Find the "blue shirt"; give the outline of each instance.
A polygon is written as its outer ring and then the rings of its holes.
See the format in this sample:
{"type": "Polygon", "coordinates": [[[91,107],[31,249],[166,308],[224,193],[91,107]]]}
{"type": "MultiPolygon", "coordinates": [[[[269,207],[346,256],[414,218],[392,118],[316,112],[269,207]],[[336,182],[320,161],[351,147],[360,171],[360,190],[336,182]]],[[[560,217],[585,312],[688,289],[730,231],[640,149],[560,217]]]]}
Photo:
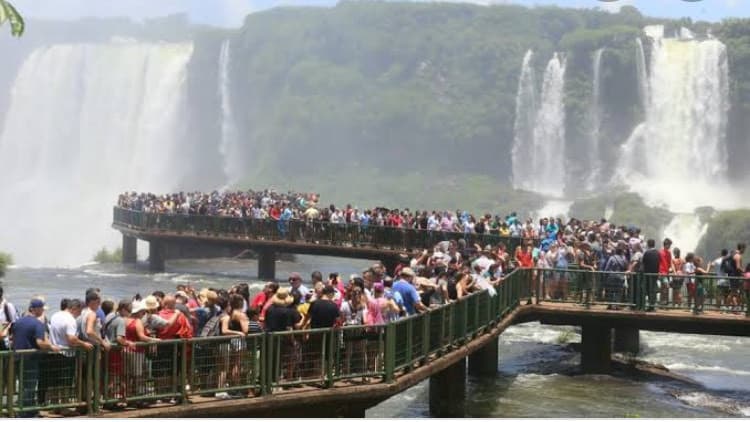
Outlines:
{"type": "Polygon", "coordinates": [[[394,283],[391,290],[400,294],[403,300],[403,304],[408,314],[415,314],[415,303],[419,302],[420,298],[418,293],[415,287],[409,283],[400,279],[394,283]]]}
{"type": "Polygon", "coordinates": [[[17,320],[12,326],[13,338],[13,349],[16,350],[39,349],[36,340],[44,340],[45,336],[45,325],[35,317],[27,315],[17,320]]]}

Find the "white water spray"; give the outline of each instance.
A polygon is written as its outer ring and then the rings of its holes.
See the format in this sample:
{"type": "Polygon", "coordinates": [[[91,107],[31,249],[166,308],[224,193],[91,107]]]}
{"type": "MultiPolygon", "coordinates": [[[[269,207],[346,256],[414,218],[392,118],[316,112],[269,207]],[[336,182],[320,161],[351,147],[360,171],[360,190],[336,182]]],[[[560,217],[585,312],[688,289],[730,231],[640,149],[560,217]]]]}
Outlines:
{"type": "Polygon", "coordinates": [[[533,175],[526,170],[533,157],[531,147],[533,140],[537,106],[536,83],[535,72],[531,63],[534,54],[532,50],[528,50],[524,56],[520,73],[516,101],[514,128],[514,141],[512,149],[512,172],[514,189],[529,189],[533,175]]]}
{"type": "Polygon", "coordinates": [[[601,121],[601,66],[604,47],[595,51],[593,58],[593,68],[592,95],[589,114],[590,122],[589,142],[587,150],[589,161],[589,173],[586,184],[588,190],[592,190],[596,187],[601,171],[601,164],[599,148],[600,139],[601,121]]]}
{"type": "Polygon", "coordinates": [[[0,220],[7,222],[0,240],[0,249],[11,253],[21,266],[68,266],[90,261],[95,251],[105,245],[113,247],[118,245],[119,235],[111,229],[112,206],[119,193],[128,190],[159,192],[171,191],[190,169],[178,156],[185,133],[187,64],[193,52],[192,44],[120,43],[56,45],[37,49],[29,55],[21,67],[14,82],[3,131],[0,135],[0,166],[4,172],[4,180],[0,187],[4,205],[0,209],[0,220]]]}
{"type": "Polygon", "coordinates": [[[663,26],[646,27],[646,33],[652,38],[653,48],[649,76],[649,90],[644,126],[637,129],[622,148],[631,156],[623,156],[620,166],[632,189],[640,194],[650,205],[662,204],[675,211],[688,212],[701,204],[710,203],[719,207],[733,207],[735,195],[728,195],[715,187],[726,185],[727,152],[725,145],[725,136],[729,103],[728,69],[726,47],[718,40],[669,39],[663,37],[663,26]]]}
{"type": "Polygon", "coordinates": [[[222,120],[221,123],[221,141],[219,147],[220,153],[223,158],[223,169],[226,179],[226,187],[230,187],[238,183],[242,173],[242,164],[240,159],[238,134],[231,100],[230,55],[230,41],[226,40],[222,43],[219,60],[219,91],[221,103],[222,120]]]}
{"type": "Polygon", "coordinates": [[[565,61],[556,52],[547,65],[544,75],[540,105],[539,109],[536,114],[532,142],[516,146],[524,151],[524,155],[518,154],[514,157],[514,183],[517,187],[556,197],[562,196],[565,184],[565,113],[563,99],[564,89],[565,61]],[[529,157],[526,162],[515,159],[520,156],[529,157]]]}

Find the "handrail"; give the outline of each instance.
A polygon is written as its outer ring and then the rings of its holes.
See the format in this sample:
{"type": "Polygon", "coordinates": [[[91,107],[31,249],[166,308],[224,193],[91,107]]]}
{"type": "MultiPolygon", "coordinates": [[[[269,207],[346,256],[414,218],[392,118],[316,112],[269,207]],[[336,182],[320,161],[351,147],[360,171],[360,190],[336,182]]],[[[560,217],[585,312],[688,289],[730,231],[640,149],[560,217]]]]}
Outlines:
{"type": "Polygon", "coordinates": [[[334,223],[318,220],[306,220],[294,219],[287,221],[221,216],[208,216],[202,215],[150,213],[121,208],[115,206],[113,210],[113,224],[117,227],[160,233],[188,233],[211,236],[222,236],[237,239],[250,239],[295,242],[316,242],[320,244],[374,248],[408,251],[422,249],[431,249],[438,241],[464,239],[468,245],[496,245],[503,243],[511,251],[517,246],[522,245],[529,241],[537,243],[535,239],[500,235],[427,230],[386,226],[334,223]]]}
{"type": "MultiPolygon", "coordinates": [[[[495,296],[484,290],[473,293],[450,303],[433,307],[426,312],[376,326],[350,326],[252,334],[243,337],[233,336],[169,340],[157,342],[140,342],[129,348],[114,346],[107,351],[74,349],[62,354],[27,350],[0,352],[0,391],[5,391],[6,400],[0,400],[0,416],[14,416],[42,410],[77,407],[91,414],[121,402],[144,403],[173,399],[177,403],[184,403],[194,395],[235,394],[244,397],[272,395],[300,384],[325,389],[344,387],[343,382],[390,383],[419,366],[425,365],[496,327],[511,312],[523,303],[523,299],[552,300],[540,295],[547,273],[565,274],[573,284],[573,277],[589,274],[595,279],[623,273],[588,272],[575,269],[518,269],[507,275],[495,288],[495,296]]],[[[642,274],[630,273],[637,294],[632,302],[617,302],[639,310],[647,309],[642,287],[647,278],[642,274]]],[[[594,298],[587,305],[609,303],[594,298]]],[[[721,280],[707,275],[702,281],[721,280]]],[[[746,302],[746,312],[750,312],[750,305],[746,302]]]]}
{"type": "Polygon", "coordinates": [[[245,337],[229,336],[138,343],[129,348],[114,346],[106,351],[96,348],[92,351],[70,349],[65,354],[26,350],[0,352],[0,385],[6,386],[6,401],[0,403],[0,416],[13,416],[34,411],[78,407],[92,414],[121,402],[140,403],[171,399],[180,404],[195,395],[240,393],[243,397],[276,394],[282,389],[302,384],[334,389],[343,380],[364,380],[389,383],[418,366],[422,365],[490,330],[532,293],[529,280],[520,269],[509,274],[497,287],[497,294],[492,296],[486,291],[475,292],[450,303],[431,308],[426,312],[377,326],[356,326],[251,334],[245,337]]]}

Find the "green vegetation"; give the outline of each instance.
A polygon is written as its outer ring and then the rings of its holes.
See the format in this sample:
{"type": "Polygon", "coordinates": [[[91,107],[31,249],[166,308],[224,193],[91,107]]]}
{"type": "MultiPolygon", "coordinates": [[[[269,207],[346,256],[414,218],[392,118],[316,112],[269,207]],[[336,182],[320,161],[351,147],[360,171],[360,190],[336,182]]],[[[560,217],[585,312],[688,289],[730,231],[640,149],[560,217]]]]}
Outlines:
{"type": "Polygon", "coordinates": [[[3,25],[7,21],[10,26],[11,35],[19,37],[23,34],[25,27],[25,23],[21,15],[13,5],[7,0],[0,0],[0,25],[3,25]]]}
{"type": "Polygon", "coordinates": [[[106,247],[102,247],[94,256],[94,261],[100,264],[111,263],[118,263],[122,262],[122,249],[118,247],[113,252],[109,252],[106,247]]]}
{"type": "Polygon", "coordinates": [[[7,253],[1,252],[0,253],[0,278],[5,276],[6,271],[8,267],[9,266],[13,264],[13,260],[11,255],[7,253]]]}
{"type": "Polygon", "coordinates": [[[640,227],[645,237],[660,238],[664,228],[675,215],[664,208],[647,206],[639,195],[634,193],[613,191],[612,192],[576,201],[572,205],[570,209],[570,215],[583,219],[598,219],[603,217],[609,206],[613,211],[609,220],[619,225],[640,227]]]}
{"type": "Polygon", "coordinates": [[[721,249],[726,248],[731,250],[740,242],[748,243],[750,239],[750,209],[740,209],[742,210],[722,211],[718,212],[711,220],[707,231],[700,241],[695,251],[700,255],[710,259],[718,256],[721,249]]]}

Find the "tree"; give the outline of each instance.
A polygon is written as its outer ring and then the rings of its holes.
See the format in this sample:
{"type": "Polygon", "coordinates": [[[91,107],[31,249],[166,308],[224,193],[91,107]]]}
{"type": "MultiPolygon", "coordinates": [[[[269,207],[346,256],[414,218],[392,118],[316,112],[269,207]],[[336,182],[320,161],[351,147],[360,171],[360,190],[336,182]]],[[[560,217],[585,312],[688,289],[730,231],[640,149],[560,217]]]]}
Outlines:
{"type": "Polygon", "coordinates": [[[8,21],[10,25],[11,35],[16,36],[20,36],[23,34],[25,26],[24,21],[21,15],[11,3],[7,0],[0,0],[0,25],[1,25],[8,21]]]}

